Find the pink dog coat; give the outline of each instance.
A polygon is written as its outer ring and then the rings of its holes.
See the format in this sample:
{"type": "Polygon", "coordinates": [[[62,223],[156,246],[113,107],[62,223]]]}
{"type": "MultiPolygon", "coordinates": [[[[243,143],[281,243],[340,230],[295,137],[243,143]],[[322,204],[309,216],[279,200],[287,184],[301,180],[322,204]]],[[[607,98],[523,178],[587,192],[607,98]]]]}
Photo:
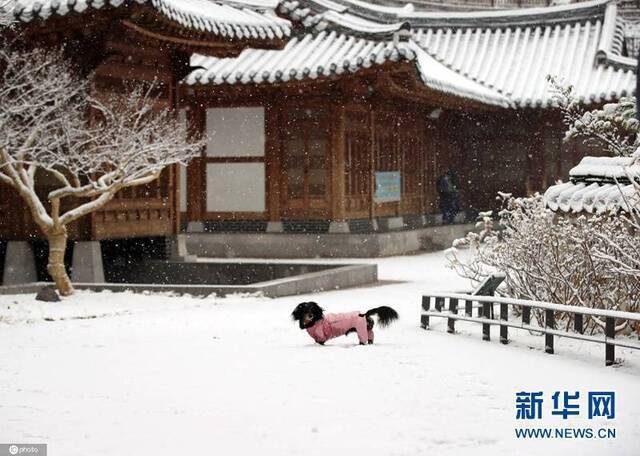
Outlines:
{"type": "Polygon", "coordinates": [[[366,344],[370,341],[373,343],[374,335],[372,330],[368,330],[366,318],[358,312],[348,312],[350,313],[332,314],[326,314],[323,319],[318,321],[312,326],[307,329],[308,334],[318,343],[323,343],[328,340],[334,338],[344,335],[351,329],[355,329],[360,343],[366,344]]]}

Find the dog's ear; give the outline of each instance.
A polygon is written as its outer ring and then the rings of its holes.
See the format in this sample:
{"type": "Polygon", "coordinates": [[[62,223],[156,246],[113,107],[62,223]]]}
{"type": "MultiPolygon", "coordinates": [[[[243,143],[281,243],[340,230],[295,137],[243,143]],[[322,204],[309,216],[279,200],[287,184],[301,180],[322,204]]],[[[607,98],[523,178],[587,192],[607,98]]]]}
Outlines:
{"type": "Polygon", "coordinates": [[[324,309],[319,306],[316,302],[308,302],[310,309],[314,315],[318,317],[322,317],[323,315],[324,309]]]}
{"type": "Polygon", "coordinates": [[[296,321],[301,319],[305,304],[304,302],[299,304],[298,305],[294,310],[291,315],[292,320],[296,321]]]}

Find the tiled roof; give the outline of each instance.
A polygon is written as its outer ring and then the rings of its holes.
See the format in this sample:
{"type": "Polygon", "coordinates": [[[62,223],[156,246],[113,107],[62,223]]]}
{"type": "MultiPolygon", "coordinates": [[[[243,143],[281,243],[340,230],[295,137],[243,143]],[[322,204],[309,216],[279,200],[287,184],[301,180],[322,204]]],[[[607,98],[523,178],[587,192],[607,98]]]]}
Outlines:
{"type": "Polygon", "coordinates": [[[370,37],[376,35],[381,37],[389,36],[402,29],[408,30],[410,28],[408,22],[400,20],[381,21],[376,18],[370,18],[350,13],[349,8],[330,0],[318,0],[302,3],[297,0],[285,0],[280,3],[278,9],[281,14],[289,16],[292,20],[301,22],[307,30],[319,32],[329,28],[350,34],[364,34],[370,37]]]}
{"type": "Polygon", "coordinates": [[[287,82],[293,80],[312,79],[350,72],[391,61],[413,58],[411,50],[405,45],[397,45],[392,41],[376,41],[350,36],[334,31],[328,32],[324,31],[314,35],[310,34],[292,38],[282,50],[268,50],[244,49],[237,58],[219,58],[195,55],[191,59],[191,67],[201,67],[192,72],[184,81],[188,84],[205,84],[266,83],[287,82]]]}
{"type": "Polygon", "coordinates": [[[460,97],[480,102],[485,104],[494,106],[507,107],[511,106],[510,100],[506,97],[493,89],[483,86],[472,80],[463,76],[442,64],[435,59],[422,48],[412,41],[410,44],[416,56],[416,63],[417,69],[424,84],[431,89],[456,97],[460,97]]]}
{"type": "Polygon", "coordinates": [[[555,102],[546,75],[553,75],[563,84],[574,86],[576,96],[584,103],[607,101],[631,94],[635,86],[635,61],[622,55],[624,29],[613,0],[598,0],[558,7],[472,12],[419,12],[410,7],[401,8],[381,6],[358,0],[281,0],[209,0],[15,0],[15,16],[24,21],[102,8],[107,5],[118,7],[136,2],[149,4],[166,17],[186,27],[231,38],[272,38],[290,35],[291,22],[274,14],[275,9],[296,24],[297,33],[283,50],[271,51],[247,49],[236,58],[222,59],[193,55],[192,64],[201,67],[187,77],[186,84],[270,83],[352,72],[377,64],[402,60],[414,62],[423,82],[431,89],[492,105],[518,107],[549,107],[555,102]]]}
{"type": "Polygon", "coordinates": [[[586,181],[613,182],[623,180],[628,180],[629,173],[636,175],[640,175],[640,163],[633,157],[593,157],[587,156],[582,159],[579,164],[570,170],[570,179],[578,181],[586,181]]]}
{"type": "Polygon", "coordinates": [[[587,213],[596,214],[611,211],[623,210],[628,211],[629,207],[640,207],[639,195],[628,177],[640,176],[640,164],[633,164],[639,159],[630,157],[584,157],[580,163],[570,171],[570,182],[558,184],[550,187],[544,194],[545,205],[554,211],[569,213],[587,213]]]}
{"type": "Polygon", "coordinates": [[[268,50],[244,49],[237,58],[218,58],[194,54],[191,59],[191,66],[199,68],[188,75],[184,82],[189,85],[208,84],[258,84],[286,82],[307,79],[314,79],[355,72],[359,70],[388,62],[413,62],[424,84],[431,89],[457,96],[461,96],[490,105],[507,106],[508,102],[506,98],[497,93],[461,76],[445,67],[436,61],[412,41],[388,40],[373,40],[345,34],[335,31],[323,31],[292,38],[282,50],[268,50]]]}
{"type": "Polygon", "coordinates": [[[616,211],[628,208],[628,202],[637,196],[632,184],[620,185],[608,183],[587,183],[583,182],[577,183],[570,182],[549,187],[544,196],[546,205],[552,210],[557,212],[572,213],[583,213],[598,214],[610,211],[616,211]]]}
{"type": "Polygon", "coordinates": [[[635,86],[635,60],[621,55],[624,28],[613,1],[599,0],[557,7],[471,12],[417,12],[412,9],[379,6],[358,0],[292,0],[281,3],[280,10],[306,26],[321,30],[360,20],[376,24],[410,24],[413,39],[431,58],[463,78],[507,99],[514,107],[548,107],[554,104],[551,88],[546,75],[554,76],[563,84],[574,86],[576,96],[584,103],[607,101],[631,94],[635,86]]]}
{"type": "Polygon", "coordinates": [[[290,22],[276,15],[274,9],[265,2],[236,0],[232,2],[220,0],[216,1],[210,0],[13,0],[8,4],[17,20],[23,22],[70,14],[78,14],[107,7],[124,7],[136,3],[149,5],[166,17],[186,28],[234,39],[264,39],[282,38],[290,34],[290,22]]]}
{"type": "Polygon", "coordinates": [[[608,101],[631,94],[635,84],[634,71],[605,60],[607,54],[603,50],[603,56],[598,58],[600,43],[608,32],[603,19],[591,21],[513,28],[457,29],[428,29],[417,32],[415,37],[422,47],[437,60],[458,73],[505,95],[519,107],[550,106],[553,102],[553,93],[547,80],[548,74],[556,77],[560,83],[573,85],[575,97],[585,103],[608,101]]]}

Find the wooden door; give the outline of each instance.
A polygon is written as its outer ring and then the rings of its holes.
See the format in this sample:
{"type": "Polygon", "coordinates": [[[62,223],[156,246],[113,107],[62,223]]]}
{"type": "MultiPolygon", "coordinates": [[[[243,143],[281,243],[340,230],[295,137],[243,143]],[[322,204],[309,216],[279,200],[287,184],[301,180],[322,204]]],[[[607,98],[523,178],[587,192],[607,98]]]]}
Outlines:
{"type": "Polygon", "coordinates": [[[296,108],[288,110],[282,117],[284,121],[282,131],[282,172],[281,177],[282,211],[284,218],[301,219],[328,218],[329,212],[330,177],[329,173],[330,135],[329,117],[326,110],[315,108],[296,108]]]}

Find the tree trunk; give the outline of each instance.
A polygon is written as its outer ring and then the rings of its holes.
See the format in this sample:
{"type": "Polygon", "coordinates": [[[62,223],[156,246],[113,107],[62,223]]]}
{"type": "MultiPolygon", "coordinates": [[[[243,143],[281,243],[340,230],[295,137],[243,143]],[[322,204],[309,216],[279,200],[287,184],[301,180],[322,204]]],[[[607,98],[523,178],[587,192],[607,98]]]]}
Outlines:
{"type": "Polygon", "coordinates": [[[67,243],[67,233],[65,225],[58,227],[54,227],[47,235],[49,250],[47,270],[54,281],[57,289],[62,296],[70,296],[74,291],[73,287],[64,265],[64,260],[67,243]]]}

